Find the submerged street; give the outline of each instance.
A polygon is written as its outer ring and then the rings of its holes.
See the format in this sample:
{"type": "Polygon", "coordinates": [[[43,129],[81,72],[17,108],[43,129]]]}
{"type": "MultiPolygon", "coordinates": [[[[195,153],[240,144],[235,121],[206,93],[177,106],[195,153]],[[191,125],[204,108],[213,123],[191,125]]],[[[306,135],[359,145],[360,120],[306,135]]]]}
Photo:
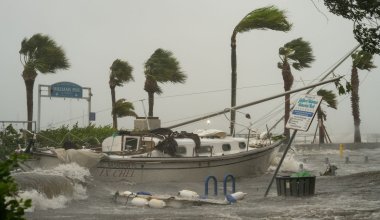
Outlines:
{"type": "MultiPolygon", "coordinates": [[[[134,192],[143,191],[155,194],[176,195],[180,190],[187,189],[195,191],[200,195],[204,194],[204,183],[153,183],[135,184],[120,182],[101,182],[87,179],[85,184],[74,190],[74,195],[63,197],[59,199],[49,199],[40,197],[34,210],[26,214],[27,219],[157,219],[380,219],[380,149],[374,146],[365,148],[344,150],[342,155],[338,148],[328,147],[326,149],[294,147],[289,152],[281,168],[280,173],[286,176],[298,171],[301,165],[308,171],[317,176],[316,181],[315,195],[310,197],[287,197],[277,196],[276,183],[273,184],[268,196],[264,199],[264,194],[279,160],[280,153],[266,174],[258,177],[239,178],[236,182],[236,190],[248,193],[244,199],[230,205],[187,205],[177,208],[169,207],[158,209],[126,205],[121,202],[112,202],[113,194],[117,191],[129,191],[134,192]],[[319,176],[326,168],[326,161],[338,167],[336,176],[319,176]],[[56,207],[46,208],[45,203],[55,203],[56,207]]],[[[82,175],[89,175],[78,166],[76,170],[71,170],[78,178],[82,175]]],[[[219,196],[215,199],[223,199],[223,184],[219,182],[218,187],[219,196]]],[[[211,183],[209,191],[213,193],[213,187],[211,183]]],[[[210,192],[209,198],[214,198],[210,192]]]]}

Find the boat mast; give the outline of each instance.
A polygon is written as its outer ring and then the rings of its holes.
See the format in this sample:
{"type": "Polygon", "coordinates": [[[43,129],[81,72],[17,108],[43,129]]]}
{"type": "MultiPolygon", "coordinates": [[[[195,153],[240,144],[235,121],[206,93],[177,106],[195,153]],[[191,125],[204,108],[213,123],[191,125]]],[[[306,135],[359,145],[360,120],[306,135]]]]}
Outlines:
{"type": "Polygon", "coordinates": [[[333,79],[317,83],[304,87],[302,87],[298,89],[292,90],[282,93],[269,97],[259,100],[230,108],[225,108],[224,110],[204,116],[184,122],[180,123],[171,126],[165,127],[169,129],[170,129],[174,128],[193,123],[199,121],[204,120],[208,118],[217,116],[231,111],[232,110],[236,110],[244,108],[258,104],[264,102],[284,96],[288,94],[296,93],[297,92],[312,88],[329,83],[337,81],[338,81],[344,76],[340,76],[340,77],[333,78],[333,79]]]}

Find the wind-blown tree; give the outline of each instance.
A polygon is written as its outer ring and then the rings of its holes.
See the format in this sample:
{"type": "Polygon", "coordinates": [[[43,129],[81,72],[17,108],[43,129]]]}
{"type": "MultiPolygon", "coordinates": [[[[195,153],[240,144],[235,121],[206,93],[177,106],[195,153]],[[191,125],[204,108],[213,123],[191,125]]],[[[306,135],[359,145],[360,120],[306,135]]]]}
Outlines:
{"type": "MultiPolygon", "coordinates": [[[[118,118],[126,117],[129,116],[134,117],[138,117],[136,113],[134,111],[134,107],[132,103],[130,102],[128,102],[123,98],[116,101],[112,111],[112,115],[117,117],[118,118]]],[[[117,129],[117,127],[114,128],[117,129]]]]}
{"type": "MultiPolygon", "coordinates": [[[[237,76],[237,71],[236,38],[238,33],[242,33],[257,29],[260,30],[264,30],[268,29],[278,31],[282,31],[286,32],[290,30],[292,25],[287,21],[287,17],[285,15],[285,11],[279,9],[274,6],[269,6],[254,10],[247,14],[236,26],[233,31],[231,38],[231,66],[232,70],[231,77],[231,107],[236,106],[236,98],[237,76]]],[[[233,134],[234,130],[234,124],[236,113],[235,111],[231,111],[231,116],[230,133],[233,134]]]]}
{"type": "Polygon", "coordinates": [[[372,54],[380,54],[380,0],[349,0],[351,1],[343,0],[324,0],[324,3],[332,13],[353,21],[354,25],[352,26],[354,27],[353,31],[355,38],[361,45],[364,50],[372,54]]]}
{"type": "MultiPolygon", "coordinates": [[[[284,83],[284,90],[289,91],[292,87],[294,80],[291,70],[290,65],[295,69],[299,71],[305,68],[309,68],[311,63],[314,61],[314,57],[312,53],[312,49],[309,42],[305,41],[301,38],[298,38],[287,43],[279,49],[279,55],[281,60],[278,64],[278,68],[282,69],[282,75],[284,83]]],[[[290,94],[285,95],[285,103],[284,130],[284,134],[289,141],[290,135],[289,129],[286,128],[286,124],[289,118],[290,110],[290,94]]]]}
{"type": "Polygon", "coordinates": [[[359,102],[359,84],[358,69],[370,71],[372,69],[377,67],[373,64],[373,57],[371,53],[361,50],[360,51],[356,52],[351,55],[353,63],[352,65],[351,76],[351,101],[352,113],[354,121],[354,142],[357,143],[361,143],[360,123],[361,123],[360,117],[359,102]]]}
{"type": "Polygon", "coordinates": [[[158,83],[165,83],[169,82],[174,83],[185,83],[187,77],[181,70],[180,64],[170,51],[164,50],[160,48],[156,50],[146,62],[144,71],[146,79],[144,89],[148,93],[148,97],[149,109],[148,116],[153,117],[154,97],[154,93],[162,94],[162,90],[158,83]]]}
{"type": "MultiPolygon", "coordinates": [[[[337,109],[337,102],[335,92],[334,94],[331,90],[327,90],[321,89],[317,92],[317,95],[322,97],[322,103],[326,103],[328,108],[329,107],[332,108],[337,109]]],[[[325,143],[325,136],[326,130],[324,125],[324,121],[326,121],[327,117],[326,113],[325,113],[320,105],[317,110],[317,114],[319,127],[319,143],[325,143]]]]}
{"type": "Polygon", "coordinates": [[[56,42],[46,35],[38,34],[34,34],[30,39],[24,38],[21,43],[21,48],[19,52],[20,56],[20,60],[22,64],[24,69],[22,74],[25,84],[26,88],[27,104],[27,116],[28,124],[27,129],[32,131],[33,111],[33,95],[34,83],[37,76],[38,72],[43,74],[52,73],[56,73],[57,70],[62,69],[68,69],[70,65],[63,49],[59,46],[57,46],[56,42]]]}
{"type": "Polygon", "coordinates": [[[110,68],[109,84],[111,92],[112,107],[113,127],[113,128],[117,129],[118,125],[117,124],[117,115],[113,113],[115,108],[116,101],[116,97],[115,90],[116,86],[121,86],[126,83],[130,81],[134,81],[133,75],[132,74],[133,68],[129,65],[127,61],[123,61],[119,59],[116,59],[112,64],[110,68]]]}

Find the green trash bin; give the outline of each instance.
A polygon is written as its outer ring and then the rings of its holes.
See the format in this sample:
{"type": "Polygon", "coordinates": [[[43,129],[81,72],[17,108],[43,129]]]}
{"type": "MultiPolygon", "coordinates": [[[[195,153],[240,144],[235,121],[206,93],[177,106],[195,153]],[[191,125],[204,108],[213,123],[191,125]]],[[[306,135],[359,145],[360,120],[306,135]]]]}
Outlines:
{"type": "Polygon", "coordinates": [[[306,196],[310,196],[314,195],[315,191],[316,176],[302,177],[281,176],[277,176],[276,178],[277,192],[278,196],[294,196],[299,197],[306,196]]]}

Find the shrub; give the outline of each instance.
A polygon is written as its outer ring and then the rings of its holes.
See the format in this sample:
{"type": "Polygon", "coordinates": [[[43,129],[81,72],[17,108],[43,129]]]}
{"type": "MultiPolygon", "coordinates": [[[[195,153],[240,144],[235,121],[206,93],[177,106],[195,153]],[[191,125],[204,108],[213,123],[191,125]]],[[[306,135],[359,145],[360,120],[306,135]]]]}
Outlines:
{"type": "Polygon", "coordinates": [[[11,175],[11,170],[17,166],[17,162],[19,159],[18,155],[12,154],[10,158],[5,160],[0,160],[0,219],[5,220],[19,220],[23,219],[24,210],[31,207],[31,199],[24,200],[18,197],[18,188],[16,183],[11,175]]]}

